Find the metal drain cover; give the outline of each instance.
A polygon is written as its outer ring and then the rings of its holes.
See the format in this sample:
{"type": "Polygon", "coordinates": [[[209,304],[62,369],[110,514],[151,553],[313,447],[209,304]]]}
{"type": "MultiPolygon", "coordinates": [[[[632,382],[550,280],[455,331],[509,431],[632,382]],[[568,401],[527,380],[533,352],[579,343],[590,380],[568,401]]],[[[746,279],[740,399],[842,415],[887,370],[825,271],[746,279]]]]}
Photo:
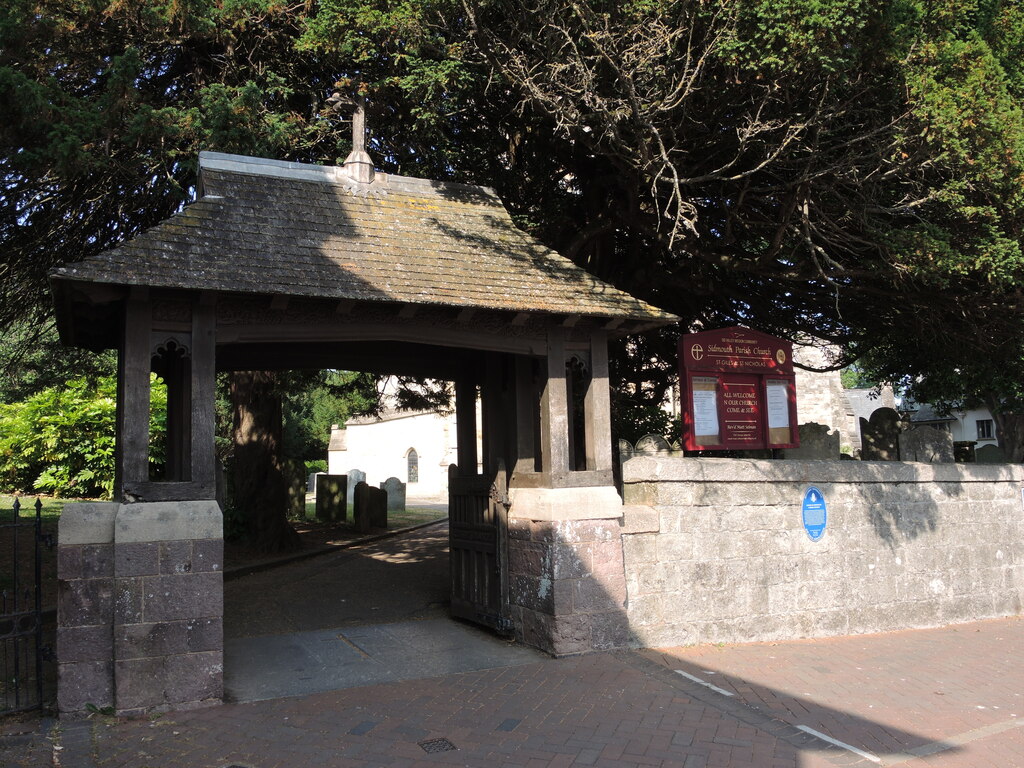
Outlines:
{"type": "Polygon", "coordinates": [[[446,738],[442,737],[418,742],[418,744],[426,753],[436,753],[457,750],[457,747],[446,738]]]}

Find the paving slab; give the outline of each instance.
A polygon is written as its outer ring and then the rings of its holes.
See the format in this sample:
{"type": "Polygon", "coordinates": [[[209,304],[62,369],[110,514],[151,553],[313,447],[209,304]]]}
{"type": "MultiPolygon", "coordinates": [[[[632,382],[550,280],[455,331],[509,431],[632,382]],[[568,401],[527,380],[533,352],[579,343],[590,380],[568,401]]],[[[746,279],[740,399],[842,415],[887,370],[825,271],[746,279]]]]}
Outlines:
{"type": "Polygon", "coordinates": [[[548,657],[539,651],[510,643],[480,629],[464,625],[451,619],[442,618],[265,636],[228,639],[225,648],[225,690],[228,701],[243,702],[277,698],[513,665],[535,663],[548,657]]]}

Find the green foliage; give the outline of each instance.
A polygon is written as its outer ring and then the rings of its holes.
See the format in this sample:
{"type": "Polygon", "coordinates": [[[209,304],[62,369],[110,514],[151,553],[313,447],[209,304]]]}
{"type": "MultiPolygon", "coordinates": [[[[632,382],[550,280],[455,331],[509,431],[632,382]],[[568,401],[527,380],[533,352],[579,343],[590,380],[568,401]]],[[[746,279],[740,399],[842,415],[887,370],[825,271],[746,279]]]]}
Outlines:
{"type": "MultiPolygon", "coordinates": [[[[110,376],[91,381],[83,378],[67,381],[64,385],[44,389],[19,402],[0,405],[0,485],[8,490],[40,491],[63,497],[110,497],[113,488],[116,396],[116,380],[110,376]]],[[[161,462],[163,439],[166,429],[166,387],[155,385],[152,389],[153,417],[151,425],[151,461],[161,462]]]]}
{"type": "Polygon", "coordinates": [[[290,374],[282,380],[284,424],[284,455],[308,461],[325,459],[332,425],[343,425],[348,418],[373,410],[377,405],[375,381],[372,375],[339,371],[324,371],[314,373],[302,372],[290,374]]]}

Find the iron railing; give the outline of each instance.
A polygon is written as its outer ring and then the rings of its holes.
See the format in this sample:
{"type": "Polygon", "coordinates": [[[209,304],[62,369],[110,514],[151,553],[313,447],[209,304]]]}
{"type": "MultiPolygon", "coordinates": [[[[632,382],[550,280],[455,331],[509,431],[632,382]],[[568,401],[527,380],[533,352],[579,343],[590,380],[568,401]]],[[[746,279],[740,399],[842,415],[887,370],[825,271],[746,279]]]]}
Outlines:
{"type": "Polygon", "coordinates": [[[43,702],[43,656],[42,569],[41,548],[45,540],[42,529],[42,502],[36,499],[34,515],[21,516],[21,503],[15,498],[10,513],[0,514],[0,674],[0,714],[24,711],[41,707],[43,702]]]}

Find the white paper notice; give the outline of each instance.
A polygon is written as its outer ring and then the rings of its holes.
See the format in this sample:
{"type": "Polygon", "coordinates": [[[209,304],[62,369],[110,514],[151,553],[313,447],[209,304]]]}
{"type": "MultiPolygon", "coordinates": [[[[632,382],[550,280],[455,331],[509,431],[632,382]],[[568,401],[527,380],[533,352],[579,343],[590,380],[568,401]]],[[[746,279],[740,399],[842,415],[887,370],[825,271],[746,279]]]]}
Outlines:
{"type": "Polygon", "coordinates": [[[718,436],[719,430],[716,395],[715,389],[694,389],[693,394],[694,431],[697,436],[718,436]]]}
{"type": "Polygon", "coordinates": [[[767,383],[767,403],[768,423],[769,429],[784,428],[790,427],[789,416],[788,386],[786,381],[769,381],[767,383]]]}

